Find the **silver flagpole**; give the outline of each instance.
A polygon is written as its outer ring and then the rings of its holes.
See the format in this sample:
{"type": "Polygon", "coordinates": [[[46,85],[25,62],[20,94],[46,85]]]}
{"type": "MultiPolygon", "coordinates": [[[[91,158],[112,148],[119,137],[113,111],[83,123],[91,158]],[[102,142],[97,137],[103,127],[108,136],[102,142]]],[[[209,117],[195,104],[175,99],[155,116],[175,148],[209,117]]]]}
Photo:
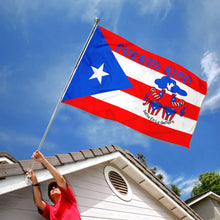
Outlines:
{"type": "MultiPolygon", "coordinates": [[[[42,138],[39,146],[37,150],[38,151],[40,151],[45,139],[49,129],[51,125],[56,113],[61,102],[67,90],[72,79],[79,64],[85,52],[92,37],[97,27],[100,20],[99,18],[95,18],[95,23],[89,36],[86,42],[80,55],[72,72],[65,88],[57,104],[49,122],[42,138]]],[[[30,171],[30,173],[32,169],[33,170],[34,165],[35,161],[33,161],[30,171]]],[[[30,175],[26,176],[29,178],[30,178],[30,175]]]]}

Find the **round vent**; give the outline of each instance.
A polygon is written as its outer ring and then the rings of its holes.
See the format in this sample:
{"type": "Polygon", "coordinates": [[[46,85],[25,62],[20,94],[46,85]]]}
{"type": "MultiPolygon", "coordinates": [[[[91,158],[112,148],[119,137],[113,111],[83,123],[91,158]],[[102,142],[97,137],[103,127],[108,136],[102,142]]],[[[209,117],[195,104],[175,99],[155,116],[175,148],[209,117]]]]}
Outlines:
{"type": "Polygon", "coordinates": [[[128,193],[128,188],[126,183],[123,179],[118,173],[114,171],[110,171],[109,174],[109,178],[112,184],[117,191],[122,194],[125,195],[128,193]]]}
{"type": "Polygon", "coordinates": [[[110,166],[106,166],[104,170],[105,177],[108,184],[114,193],[120,198],[126,201],[130,201],[132,196],[132,193],[127,181],[126,180],[120,172],[115,168],[110,166]]]}

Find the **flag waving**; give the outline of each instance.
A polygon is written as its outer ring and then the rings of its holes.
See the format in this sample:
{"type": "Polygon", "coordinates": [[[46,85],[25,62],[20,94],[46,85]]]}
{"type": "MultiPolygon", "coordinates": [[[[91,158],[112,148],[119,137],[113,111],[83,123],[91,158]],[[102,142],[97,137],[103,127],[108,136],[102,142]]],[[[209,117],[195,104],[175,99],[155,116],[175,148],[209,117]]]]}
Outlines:
{"type": "Polygon", "coordinates": [[[199,114],[200,108],[207,92],[207,86],[206,82],[200,79],[195,75],[183,67],[171,61],[142,49],[117,35],[99,26],[98,25],[78,66],[66,92],[63,98],[62,102],[84,110],[100,117],[114,120],[149,136],[187,147],[189,147],[191,138],[196,126],[199,114]]]}

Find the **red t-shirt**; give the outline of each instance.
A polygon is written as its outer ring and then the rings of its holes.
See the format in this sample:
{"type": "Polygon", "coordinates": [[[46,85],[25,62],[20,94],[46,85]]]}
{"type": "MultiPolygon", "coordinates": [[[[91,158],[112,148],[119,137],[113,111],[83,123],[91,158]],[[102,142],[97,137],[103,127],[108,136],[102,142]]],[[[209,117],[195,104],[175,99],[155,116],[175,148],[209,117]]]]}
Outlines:
{"type": "Polygon", "coordinates": [[[67,185],[67,189],[65,190],[62,188],[58,186],[61,192],[61,196],[58,202],[54,205],[53,206],[51,205],[46,204],[46,207],[44,212],[41,212],[39,209],[39,212],[42,216],[48,220],[81,220],[79,210],[78,210],[75,197],[69,185],[67,185]]]}

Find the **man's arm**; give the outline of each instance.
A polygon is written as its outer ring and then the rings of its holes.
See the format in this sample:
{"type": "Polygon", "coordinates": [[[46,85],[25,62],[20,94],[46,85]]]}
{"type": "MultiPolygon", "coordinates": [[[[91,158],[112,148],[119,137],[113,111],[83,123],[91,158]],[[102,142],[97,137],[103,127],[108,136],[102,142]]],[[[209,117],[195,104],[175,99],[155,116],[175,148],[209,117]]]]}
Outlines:
{"type": "Polygon", "coordinates": [[[26,174],[26,175],[31,174],[31,178],[30,179],[32,182],[33,192],[34,202],[37,207],[43,212],[45,211],[46,205],[46,204],[42,199],[40,188],[40,187],[37,180],[35,173],[33,171],[29,171],[29,169],[26,174]]]}
{"type": "Polygon", "coordinates": [[[36,151],[36,152],[33,153],[32,157],[35,161],[39,162],[46,167],[51,174],[54,178],[58,185],[64,189],[67,189],[67,183],[65,179],[54,166],[50,164],[46,158],[45,158],[41,152],[36,151]]]}

